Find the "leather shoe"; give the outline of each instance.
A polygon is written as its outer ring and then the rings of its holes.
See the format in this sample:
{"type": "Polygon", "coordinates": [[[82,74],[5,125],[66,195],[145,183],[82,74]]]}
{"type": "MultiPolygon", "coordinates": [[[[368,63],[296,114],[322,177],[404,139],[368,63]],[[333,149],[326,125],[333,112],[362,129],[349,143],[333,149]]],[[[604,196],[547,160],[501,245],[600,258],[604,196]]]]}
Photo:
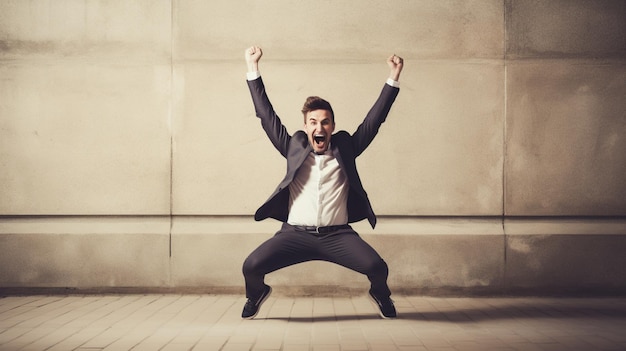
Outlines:
{"type": "Polygon", "coordinates": [[[372,300],[378,307],[380,316],[385,319],[391,319],[397,317],[397,313],[394,305],[392,300],[388,297],[384,298],[379,298],[374,295],[370,289],[369,295],[372,300]]]}
{"type": "Polygon", "coordinates": [[[255,299],[248,298],[246,304],[245,302],[244,308],[242,312],[242,318],[247,319],[253,319],[257,315],[259,311],[261,306],[270,295],[272,291],[271,287],[266,285],[264,290],[261,296],[255,299]]]}

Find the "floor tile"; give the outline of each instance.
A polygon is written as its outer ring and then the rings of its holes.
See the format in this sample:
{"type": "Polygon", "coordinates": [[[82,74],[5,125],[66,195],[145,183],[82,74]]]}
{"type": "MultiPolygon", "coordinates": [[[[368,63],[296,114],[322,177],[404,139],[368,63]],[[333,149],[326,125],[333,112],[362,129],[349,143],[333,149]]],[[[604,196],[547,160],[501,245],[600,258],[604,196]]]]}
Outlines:
{"type": "Polygon", "coordinates": [[[394,296],[400,317],[391,321],[379,318],[375,308],[365,296],[317,297],[288,297],[273,295],[264,305],[258,316],[252,320],[242,320],[239,315],[246,298],[232,295],[136,295],[14,296],[0,298],[0,350],[106,350],[162,350],[166,351],[203,350],[349,351],[354,350],[386,351],[403,350],[431,351],[436,350],[626,350],[626,298],[456,297],[394,296]]]}

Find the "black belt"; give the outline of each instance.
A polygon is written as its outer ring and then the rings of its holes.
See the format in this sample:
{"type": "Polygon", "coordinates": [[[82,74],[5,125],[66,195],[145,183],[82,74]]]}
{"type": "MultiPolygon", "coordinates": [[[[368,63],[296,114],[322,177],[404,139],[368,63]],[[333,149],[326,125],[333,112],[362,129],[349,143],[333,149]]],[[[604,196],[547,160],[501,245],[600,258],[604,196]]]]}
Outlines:
{"type": "Polygon", "coordinates": [[[313,234],[328,234],[339,230],[346,229],[351,229],[351,226],[347,224],[343,224],[345,225],[338,225],[318,227],[314,226],[307,226],[293,225],[294,228],[298,231],[302,231],[307,232],[313,234]]]}

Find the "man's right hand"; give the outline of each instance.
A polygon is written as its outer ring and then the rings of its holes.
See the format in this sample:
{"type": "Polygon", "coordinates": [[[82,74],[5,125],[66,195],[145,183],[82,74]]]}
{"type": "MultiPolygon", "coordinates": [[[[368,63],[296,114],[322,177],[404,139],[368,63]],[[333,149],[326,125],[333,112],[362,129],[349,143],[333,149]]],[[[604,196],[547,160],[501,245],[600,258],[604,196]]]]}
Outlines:
{"type": "Polygon", "coordinates": [[[389,78],[396,81],[399,81],[400,74],[403,68],[403,59],[400,57],[394,54],[387,59],[388,66],[390,67],[390,74],[389,78]]]}
{"type": "Polygon", "coordinates": [[[261,58],[263,54],[261,48],[257,46],[252,46],[245,50],[245,57],[249,72],[253,72],[258,71],[258,63],[261,58]]]}

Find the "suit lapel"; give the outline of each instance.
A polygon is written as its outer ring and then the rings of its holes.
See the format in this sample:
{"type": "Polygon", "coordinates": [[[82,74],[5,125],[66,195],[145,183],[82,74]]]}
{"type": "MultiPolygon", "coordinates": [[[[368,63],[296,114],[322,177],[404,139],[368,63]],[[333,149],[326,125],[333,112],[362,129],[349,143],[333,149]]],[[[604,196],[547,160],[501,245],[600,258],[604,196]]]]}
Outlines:
{"type": "MultiPolygon", "coordinates": [[[[287,173],[284,179],[281,183],[281,187],[284,187],[293,181],[296,173],[308,156],[313,150],[311,146],[306,139],[302,141],[302,147],[294,147],[290,148],[287,160],[287,173]],[[303,143],[306,142],[306,144],[303,143]]],[[[297,134],[293,136],[302,137],[297,134]]]]}
{"type": "Polygon", "coordinates": [[[344,171],[345,173],[346,169],[345,164],[342,159],[341,154],[337,145],[335,144],[331,144],[331,150],[333,154],[333,155],[337,160],[340,166],[344,171]]]}

